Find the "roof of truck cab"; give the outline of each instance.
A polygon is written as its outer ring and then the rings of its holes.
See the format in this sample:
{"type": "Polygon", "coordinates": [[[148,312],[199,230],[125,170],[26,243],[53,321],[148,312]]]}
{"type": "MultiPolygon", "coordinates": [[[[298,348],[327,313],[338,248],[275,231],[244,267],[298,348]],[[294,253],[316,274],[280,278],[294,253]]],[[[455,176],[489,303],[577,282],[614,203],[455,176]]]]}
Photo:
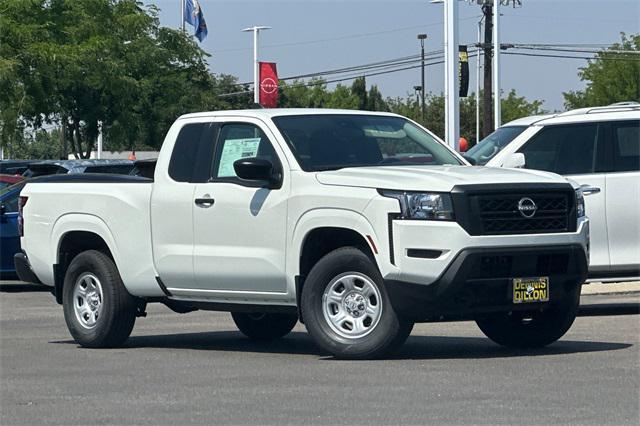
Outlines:
{"type": "Polygon", "coordinates": [[[183,119],[207,117],[241,116],[245,117],[266,118],[270,118],[279,116],[306,115],[336,114],[390,116],[400,117],[399,115],[386,112],[379,112],[355,110],[341,109],[302,108],[267,108],[263,109],[228,110],[220,111],[215,111],[192,113],[180,116],[179,119],[183,119]]]}

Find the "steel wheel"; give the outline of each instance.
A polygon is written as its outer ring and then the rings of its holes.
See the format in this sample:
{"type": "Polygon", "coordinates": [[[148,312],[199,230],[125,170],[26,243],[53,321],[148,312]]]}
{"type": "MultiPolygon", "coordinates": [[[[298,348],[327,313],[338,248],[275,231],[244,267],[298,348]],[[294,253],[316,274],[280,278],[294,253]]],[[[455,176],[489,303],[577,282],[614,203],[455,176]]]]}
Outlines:
{"type": "Polygon", "coordinates": [[[346,339],[356,339],[366,336],[374,330],[380,320],[382,312],[382,299],[379,291],[372,279],[363,274],[356,272],[347,272],[334,278],[326,288],[324,292],[322,301],[324,318],[333,331],[346,339]]]}
{"type": "Polygon", "coordinates": [[[73,305],[76,318],[81,326],[87,329],[91,329],[95,327],[102,312],[103,300],[103,292],[101,284],[98,278],[94,275],[90,273],[84,273],[78,277],[75,283],[73,293],[73,305]]]}

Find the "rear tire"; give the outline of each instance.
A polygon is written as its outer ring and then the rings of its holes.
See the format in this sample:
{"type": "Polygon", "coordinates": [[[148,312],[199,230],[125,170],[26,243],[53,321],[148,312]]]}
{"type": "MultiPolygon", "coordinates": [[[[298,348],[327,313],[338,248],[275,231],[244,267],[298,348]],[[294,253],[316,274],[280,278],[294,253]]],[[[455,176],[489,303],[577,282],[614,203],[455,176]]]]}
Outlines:
{"type": "Polygon", "coordinates": [[[129,294],[123,284],[115,264],[111,258],[99,251],[91,250],[80,253],[74,258],[66,272],[63,290],[63,308],[66,324],[75,341],[82,346],[92,348],[116,347],[122,345],[129,336],[135,323],[137,307],[134,297],[129,294]]]}
{"type": "Polygon", "coordinates": [[[577,286],[577,290],[571,291],[567,301],[554,306],[540,312],[518,312],[494,314],[475,320],[482,332],[493,341],[503,346],[515,348],[537,348],[546,346],[558,340],[569,330],[577,315],[580,296],[580,286],[577,286]]]}
{"type": "Polygon", "coordinates": [[[294,327],[298,320],[297,315],[273,313],[244,313],[232,312],[231,315],[237,327],[244,335],[253,340],[261,341],[274,340],[286,336],[294,327]]]}
{"type": "Polygon", "coordinates": [[[317,345],[339,358],[348,359],[371,359],[384,357],[402,345],[409,335],[413,327],[413,322],[400,317],[395,311],[387,294],[382,277],[376,265],[366,254],[354,247],[344,247],[331,252],[318,261],[309,274],[304,283],[301,300],[302,314],[307,330],[317,345]]]}

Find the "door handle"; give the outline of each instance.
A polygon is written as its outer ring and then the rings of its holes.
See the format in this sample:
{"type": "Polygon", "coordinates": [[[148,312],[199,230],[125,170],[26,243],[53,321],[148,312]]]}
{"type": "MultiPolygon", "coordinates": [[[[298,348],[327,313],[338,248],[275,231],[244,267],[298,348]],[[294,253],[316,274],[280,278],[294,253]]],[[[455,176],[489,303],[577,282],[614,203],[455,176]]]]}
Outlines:
{"type": "Polygon", "coordinates": [[[588,195],[596,194],[601,192],[601,189],[597,187],[590,186],[590,185],[585,184],[580,186],[581,191],[583,195],[587,196],[588,195]]]}
{"type": "Polygon", "coordinates": [[[209,194],[205,194],[202,198],[196,198],[195,200],[195,204],[200,207],[205,208],[207,208],[212,207],[215,201],[209,194]]]}

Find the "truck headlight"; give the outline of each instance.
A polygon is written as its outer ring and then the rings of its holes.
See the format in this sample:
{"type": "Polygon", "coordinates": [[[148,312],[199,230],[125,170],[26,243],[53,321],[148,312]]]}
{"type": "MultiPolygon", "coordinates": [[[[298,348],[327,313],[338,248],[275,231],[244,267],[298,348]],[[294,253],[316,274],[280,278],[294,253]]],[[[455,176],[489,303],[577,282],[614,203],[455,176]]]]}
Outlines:
{"type": "Polygon", "coordinates": [[[578,219],[584,217],[586,214],[584,196],[581,189],[579,188],[575,190],[576,194],[576,209],[577,217],[578,219]]]}
{"type": "Polygon", "coordinates": [[[384,190],[379,190],[380,194],[386,197],[394,198],[399,201],[401,212],[401,219],[436,220],[442,220],[449,221],[454,220],[453,203],[450,195],[441,193],[422,193],[384,190]]]}

